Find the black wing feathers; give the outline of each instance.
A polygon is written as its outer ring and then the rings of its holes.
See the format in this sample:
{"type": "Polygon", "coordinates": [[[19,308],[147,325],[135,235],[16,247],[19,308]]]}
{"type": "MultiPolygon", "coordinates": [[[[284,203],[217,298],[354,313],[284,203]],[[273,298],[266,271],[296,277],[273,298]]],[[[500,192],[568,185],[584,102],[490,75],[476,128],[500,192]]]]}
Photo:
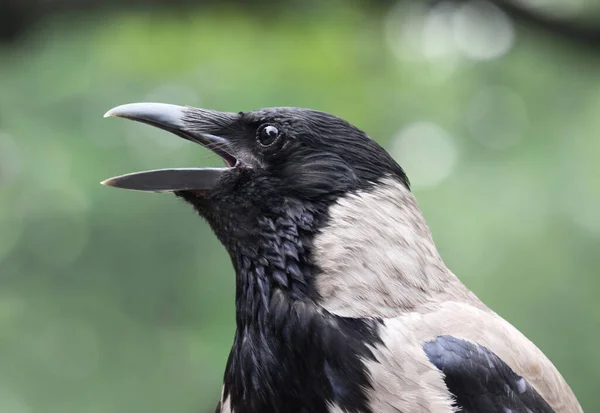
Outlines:
{"type": "Polygon", "coordinates": [[[424,350],[431,362],[444,373],[446,385],[453,396],[462,413],[556,413],[533,387],[529,385],[525,379],[517,374],[504,362],[496,355],[487,348],[450,336],[441,336],[424,344],[424,350]]]}

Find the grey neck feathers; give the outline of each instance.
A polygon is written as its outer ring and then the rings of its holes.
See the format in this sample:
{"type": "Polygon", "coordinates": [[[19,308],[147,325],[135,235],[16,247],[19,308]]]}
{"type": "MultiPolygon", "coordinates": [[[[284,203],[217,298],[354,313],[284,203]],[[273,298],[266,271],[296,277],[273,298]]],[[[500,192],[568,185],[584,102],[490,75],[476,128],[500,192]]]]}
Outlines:
{"type": "Polygon", "coordinates": [[[391,317],[449,300],[463,301],[477,300],[444,264],[435,246],[429,229],[413,195],[403,184],[391,178],[385,178],[370,190],[351,194],[341,198],[329,208],[329,221],[315,239],[314,248],[315,262],[322,272],[316,278],[316,287],[320,297],[319,304],[330,312],[341,316],[358,317],[391,317]]]}

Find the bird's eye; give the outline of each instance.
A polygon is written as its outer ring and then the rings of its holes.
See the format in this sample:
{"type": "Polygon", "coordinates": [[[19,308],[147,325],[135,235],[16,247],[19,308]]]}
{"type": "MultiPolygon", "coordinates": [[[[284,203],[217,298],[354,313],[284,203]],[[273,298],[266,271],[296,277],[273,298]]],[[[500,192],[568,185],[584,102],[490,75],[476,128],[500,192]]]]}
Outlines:
{"type": "Polygon", "coordinates": [[[260,130],[257,137],[258,140],[261,145],[266,147],[271,145],[277,141],[280,135],[279,131],[276,127],[271,125],[267,125],[260,130]]]}

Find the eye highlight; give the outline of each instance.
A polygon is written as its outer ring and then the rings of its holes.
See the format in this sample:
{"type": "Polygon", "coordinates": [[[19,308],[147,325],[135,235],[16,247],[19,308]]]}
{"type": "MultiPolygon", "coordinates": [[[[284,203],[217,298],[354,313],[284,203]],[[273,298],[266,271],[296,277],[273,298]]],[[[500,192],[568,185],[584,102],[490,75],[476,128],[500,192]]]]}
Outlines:
{"type": "Polygon", "coordinates": [[[266,125],[259,130],[257,135],[257,139],[260,144],[265,147],[271,146],[273,144],[279,139],[280,135],[279,130],[275,126],[271,125],[266,125]]]}

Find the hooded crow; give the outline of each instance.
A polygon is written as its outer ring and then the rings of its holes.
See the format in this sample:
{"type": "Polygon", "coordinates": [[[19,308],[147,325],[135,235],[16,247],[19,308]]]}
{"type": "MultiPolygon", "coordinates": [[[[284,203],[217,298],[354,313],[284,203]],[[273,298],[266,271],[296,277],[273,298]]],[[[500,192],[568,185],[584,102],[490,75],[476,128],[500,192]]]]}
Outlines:
{"type": "Polygon", "coordinates": [[[228,413],[582,413],[580,405],[564,379],[546,356],[518,330],[483,304],[443,263],[402,168],[368,135],[340,118],[319,111],[287,107],[232,113],[153,103],[135,103],[114,108],[105,114],[147,123],[204,146],[222,157],[226,167],[154,170],[118,176],[102,182],[106,185],[133,190],[173,193],[187,202],[206,220],[231,257],[236,277],[236,332],[224,376],[224,382],[217,412],[228,413]]]}

